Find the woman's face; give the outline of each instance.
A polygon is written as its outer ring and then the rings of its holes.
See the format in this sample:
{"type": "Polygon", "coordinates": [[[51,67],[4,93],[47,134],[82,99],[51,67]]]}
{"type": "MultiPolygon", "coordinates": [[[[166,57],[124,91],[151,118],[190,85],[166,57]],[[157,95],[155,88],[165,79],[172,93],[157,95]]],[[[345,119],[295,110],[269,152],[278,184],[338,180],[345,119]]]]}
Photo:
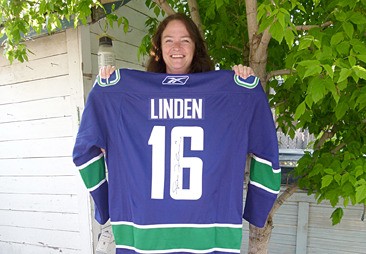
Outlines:
{"type": "Polygon", "coordinates": [[[195,44],[185,26],[183,22],[178,20],[171,20],[168,24],[162,34],[161,44],[163,59],[166,65],[166,73],[171,74],[186,74],[189,72],[193,57],[195,49],[195,44]]]}

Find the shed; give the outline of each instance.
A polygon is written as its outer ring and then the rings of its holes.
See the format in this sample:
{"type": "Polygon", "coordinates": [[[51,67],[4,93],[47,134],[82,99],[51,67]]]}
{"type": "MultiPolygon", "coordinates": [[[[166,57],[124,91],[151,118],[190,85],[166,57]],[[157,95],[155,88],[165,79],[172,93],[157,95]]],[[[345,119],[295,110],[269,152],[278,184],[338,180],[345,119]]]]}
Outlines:
{"type": "MultiPolygon", "coordinates": [[[[35,253],[39,254],[66,253],[70,254],[83,253],[93,253],[100,228],[93,220],[89,195],[84,186],[78,171],[73,164],[71,156],[75,137],[86,97],[98,72],[97,61],[98,39],[105,24],[101,21],[89,26],[81,26],[76,29],[70,28],[52,35],[34,38],[26,43],[34,54],[30,54],[28,62],[10,64],[4,57],[0,56],[0,253],[13,254],[22,254],[35,253]]],[[[141,60],[137,59],[137,50],[142,38],[146,34],[145,21],[151,12],[142,1],[133,1],[118,9],[118,14],[127,18],[131,24],[127,35],[120,28],[108,29],[108,33],[115,39],[113,43],[116,50],[118,66],[144,70],[141,60]]]]}
{"type": "MultiPolygon", "coordinates": [[[[0,253],[13,254],[54,254],[58,253],[75,254],[86,254],[95,253],[98,235],[102,228],[94,222],[91,201],[77,170],[73,165],[71,155],[76,133],[87,95],[98,71],[97,62],[98,37],[102,33],[103,21],[92,25],[66,29],[52,35],[34,38],[26,43],[34,54],[29,55],[29,61],[25,63],[15,63],[11,65],[0,56],[0,253]]],[[[363,207],[351,207],[347,209],[344,219],[340,225],[332,227],[329,219],[331,208],[327,203],[316,205],[312,197],[307,197],[306,193],[298,193],[280,209],[275,218],[275,226],[270,245],[270,253],[318,253],[366,253],[366,224],[360,220],[363,207]]],[[[126,17],[130,23],[130,30],[126,36],[119,27],[107,31],[114,39],[118,66],[143,70],[143,59],[137,59],[137,48],[147,31],[144,23],[147,17],[152,14],[142,1],[131,1],[117,10],[118,14],[126,17]]],[[[248,226],[245,222],[242,253],[247,253],[248,226]]],[[[108,253],[114,253],[112,246],[108,253]]]]}

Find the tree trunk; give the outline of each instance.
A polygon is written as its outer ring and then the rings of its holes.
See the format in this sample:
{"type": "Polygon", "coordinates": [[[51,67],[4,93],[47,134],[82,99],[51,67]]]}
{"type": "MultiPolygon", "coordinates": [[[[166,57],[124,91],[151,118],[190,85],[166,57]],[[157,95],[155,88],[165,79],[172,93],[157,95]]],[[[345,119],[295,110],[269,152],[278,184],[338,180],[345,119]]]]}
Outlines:
{"type": "Polygon", "coordinates": [[[249,239],[248,254],[267,254],[268,252],[269,242],[271,235],[273,227],[273,217],[276,212],[286,200],[292,196],[296,192],[298,188],[296,183],[287,188],[277,199],[274,204],[270,212],[266,223],[263,228],[258,228],[250,224],[249,227],[249,239]]]}
{"type": "Polygon", "coordinates": [[[250,224],[249,227],[249,239],[248,254],[267,254],[268,252],[268,248],[270,237],[272,232],[273,226],[272,216],[270,215],[264,227],[262,228],[258,228],[250,224]]]}
{"type": "Polygon", "coordinates": [[[199,30],[202,37],[203,38],[205,37],[202,28],[202,24],[199,12],[198,5],[196,0],[188,0],[188,4],[191,16],[192,19],[197,26],[199,30]]]}

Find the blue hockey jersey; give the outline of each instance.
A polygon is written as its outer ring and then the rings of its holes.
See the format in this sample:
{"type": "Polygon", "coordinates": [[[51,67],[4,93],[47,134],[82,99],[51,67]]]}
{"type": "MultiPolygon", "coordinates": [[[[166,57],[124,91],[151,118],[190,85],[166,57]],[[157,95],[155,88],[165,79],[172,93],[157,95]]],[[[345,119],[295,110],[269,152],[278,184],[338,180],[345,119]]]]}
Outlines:
{"type": "Polygon", "coordinates": [[[242,217],[257,227],[263,227],[280,188],[280,172],[276,131],[267,99],[258,78],[252,76],[245,80],[235,75],[233,71],[220,71],[183,75],[173,75],[143,72],[134,70],[121,69],[116,71],[108,81],[98,78],[88,98],[82,118],[73,153],[73,159],[95,203],[97,221],[103,225],[110,219],[118,253],[239,253],[242,234],[242,217]],[[251,157],[250,179],[243,216],[243,192],[244,170],[248,153],[251,157]],[[101,148],[106,149],[106,156],[101,152],[101,148]]]}

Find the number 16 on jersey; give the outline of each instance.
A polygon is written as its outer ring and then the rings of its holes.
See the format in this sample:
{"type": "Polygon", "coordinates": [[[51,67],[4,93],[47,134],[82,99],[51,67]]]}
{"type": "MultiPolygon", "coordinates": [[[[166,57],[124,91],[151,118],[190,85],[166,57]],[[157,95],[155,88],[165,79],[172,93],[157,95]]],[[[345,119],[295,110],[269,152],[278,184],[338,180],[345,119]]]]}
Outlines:
{"type": "MultiPolygon", "coordinates": [[[[184,138],[191,138],[191,151],[203,151],[204,145],[204,131],[201,127],[195,126],[176,126],[171,130],[170,159],[170,195],[173,199],[180,200],[198,200],[202,195],[202,185],[203,163],[202,159],[198,157],[184,157],[184,138]],[[184,189],[183,180],[183,173],[184,169],[189,169],[189,186],[184,189]]],[[[148,142],[148,144],[152,146],[152,171],[151,194],[152,199],[164,199],[165,169],[166,135],[166,126],[154,126],[150,135],[148,142]]]]}

